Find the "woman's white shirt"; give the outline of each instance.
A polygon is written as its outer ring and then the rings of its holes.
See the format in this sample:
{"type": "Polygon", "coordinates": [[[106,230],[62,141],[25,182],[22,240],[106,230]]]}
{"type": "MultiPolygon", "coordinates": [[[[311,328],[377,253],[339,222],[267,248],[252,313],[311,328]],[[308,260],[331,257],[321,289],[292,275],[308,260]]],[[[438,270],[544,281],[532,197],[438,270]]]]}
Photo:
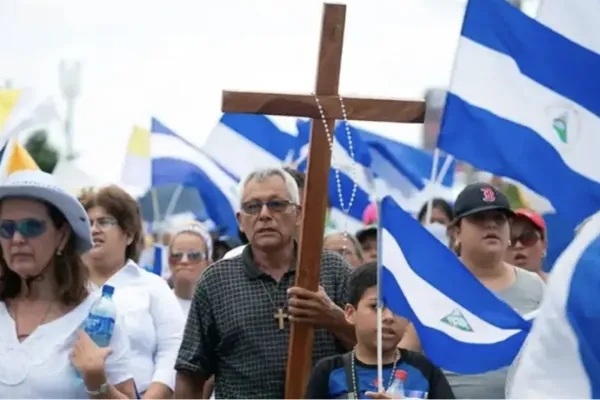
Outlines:
{"type": "Polygon", "coordinates": [[[184,299],[179,297],[175,294],[176,297],[183,312],[185,317],[187,318],[191,305],[192,300],[188,299],[184,299]]]}
{"type": "MultiPolygon", "coordinates": [[[[15,323],[4,302],[0,302],[0,398],[60,398],[79,399],[88,397],[83,381],[77,377],[70,361],[72,348],[77,339],[79,328],[87,317],[94,301],[99,297],[99,293],[92,293],[78,306],[66,315],[38,327],[22,342],[18,341],[15,323]]],[[[106,360],[105,370],[109,384],[116,385],[122,383],[132,378],[131,371],[129,343],[121,318],[117,318],[110,345],[112,352],[106,360]]]]}
{"type": "Polygon", "coordinates": [[[152,382],[158,382],[174,389],[176,373],[174,367],[181,342],[185,325],[185,317],[175,296],[164,279],[139,267],[135,262],[129,259],[125,266],[109,279],[106,283],[116,288],[113,296],[119,315],[123,316],[131,350],[131,369],[137,389],[141,393],[146,391],[152,382]]]}

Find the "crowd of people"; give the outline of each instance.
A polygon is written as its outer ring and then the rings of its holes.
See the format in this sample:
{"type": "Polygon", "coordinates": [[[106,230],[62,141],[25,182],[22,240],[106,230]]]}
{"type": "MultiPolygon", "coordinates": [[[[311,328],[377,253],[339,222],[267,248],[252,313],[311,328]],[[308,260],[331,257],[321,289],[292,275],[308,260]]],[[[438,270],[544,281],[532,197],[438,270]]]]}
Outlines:
{"type": "MultiPolygon", "coordinates": [[[[252,172],[241,182],[238,218],[240,237],[235,240],[212,235],[200,222],[190,222],[169,233],[167,246],[170,276],[168,280],[137,265],[146,244],[138,204],[127,192],[115,185],[84,191],[77,199],[59,187],[52,176],[39,171],[14,172],[0,188],[0,398],[284,398],[290,322],[307,323],[314,327],[313,367],[305,398],[394,398],[394,394],[382,393],[401,372],[405,392],[419,398],[504,398],[508,368],[479,375],[459,375],[436,367],[421,350],[419,338],[410,321],[383,309],[383,382],[377,381],[377,209],[373,206],[364,211],[364,228],[354,234],[331,232],[324,238],[319,291],[315,292],[294,286],[305,175],[292,169],[268,168],[252,172]],[[107,283],[115,288],[114,298],[118,314],[109,348],[100,348],[80,329],[101,289],[107,283]]],[[[455,253],[478,280],[522,315],[537,310],[543,296],[545,275],[542,268],[547,241],[544,219],[530,209],[512,210],[505,196],[491,184],[480,183],[467,186],[452,205],[436,198],[428,212],[426,204],[416,218],[455,253]]]]}

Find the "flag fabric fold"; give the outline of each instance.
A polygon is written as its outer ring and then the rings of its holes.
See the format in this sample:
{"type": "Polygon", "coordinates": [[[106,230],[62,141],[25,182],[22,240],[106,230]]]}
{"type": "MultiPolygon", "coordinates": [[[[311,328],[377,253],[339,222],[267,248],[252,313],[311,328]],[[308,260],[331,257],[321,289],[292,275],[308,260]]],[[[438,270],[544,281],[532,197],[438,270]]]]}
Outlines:
{"type": "Polygon", "coordinates": [[[529,332],[531,324],[479,282],[451,251],[398,205],[391,197],[387,196],[381,202],[380,234],[381,288],[383,304],[395,313],[408,319],[414,324],[425,353],[438,367],[460,374],[474,374],[487,372],[511,365],[529,332]]]}
{"type": "Polygon", "coordinates": [[[504,0],[470,0],[467,6],[450,86],[446,103],[438,145],[441,149],[483,170],[521,182],[551,202],[555,209],[573,224],[577,224],[600,208],[600,169],[597,162],[597,150],[600,146],[600,136],[595,134],[600,128],[600,83],[596,72],[600,66],[600,55],[562,35],[541,23],[530,18],[504,0]]]}
{"type": "Polygon", "coordinates": [[[545,292],[545,296],[529,337],[524,347],[513,381],[509,385],[509,398],[600,398],[600,343],[598,339],[600,320],[600,307],[598,301],[598,289],[600,285],[600,212],[592,217],[583,227],[572,243],[558,259],[551,275],[545,292]]]}
{"type": "Polygon", "coordinates": [[[121,182],[126,185],[130,185],[145,191],[151,186],[151,176],[152,178],[151,163],[150,134],[149,130],[138,126],[134,126],[130,136],[122,171],[121,182]]]}
{"type": "Polygon", "coordinates": [[[225,227],[227,235],[237,236],[237,222],[235,213],[239,207],[238,181],[202,151],[174,132],[158,120],[153,118],[151,132],[152,172],[152,187],[157,187],[176,184],[197,189],[205,205],[207,215],[217,226],[225,227]]]}

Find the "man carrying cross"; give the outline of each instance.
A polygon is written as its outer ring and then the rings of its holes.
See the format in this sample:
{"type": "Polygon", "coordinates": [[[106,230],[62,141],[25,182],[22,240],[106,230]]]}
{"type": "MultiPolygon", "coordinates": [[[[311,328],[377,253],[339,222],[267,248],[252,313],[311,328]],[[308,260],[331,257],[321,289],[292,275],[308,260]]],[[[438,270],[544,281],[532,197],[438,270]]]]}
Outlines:
{"type": "Polygon", "coordinates": [[[315,329],[313,353],[313,364],[321,358],[346,351],[355,341],[353,329],[346,323],[342,309],[344,305],[346,281],[350,273],[350,267],[343,258],[333,252],[325,251],[321,255],[320,289],[316,292],[293,286],[296,272],[297,246],[293,236],[300,224],[301,210],[298,186],[292,177],[281,168],[270,168],[252,172],[242,181],[238,222],[250,242],[241,255],[218,262],[207,269],[198,282],[176,366],[178,372],[175,393],[176,398],[200,398],[204,381],[215,374],[215,398],[283,398],[284,394],[290,327],[287,320],[311,324],[315,329]]]}

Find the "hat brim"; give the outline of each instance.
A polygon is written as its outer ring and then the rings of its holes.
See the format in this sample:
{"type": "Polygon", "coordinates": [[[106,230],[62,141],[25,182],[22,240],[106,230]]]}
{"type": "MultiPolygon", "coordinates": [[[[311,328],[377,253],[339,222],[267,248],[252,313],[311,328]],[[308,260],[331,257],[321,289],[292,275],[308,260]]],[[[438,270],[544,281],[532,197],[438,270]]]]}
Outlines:
{"type": "Polygon", "coordinates": [[[496,205],[491,205],[485,206],[475,208],[456,216],[453,222],[454,223],[458,222],[460,219],[479,213],[487,211],[501,211],[505,213],[509,217],[513,217],[515,214],[511,209],[504,207],[496,205]]]}
{"type": "Polygon", "coordinates": [[[61,212],[70,226],[76,239],[75,243],[77,251],[82,254],[90,250],[93,246],[93,242],[91,236],[91,230],[89,220],[86,212],[82,205],[73,197],[69,195],[47,187],[27,185],[0,185],[0,201],[9,198],[26,198],[41,201],[51,204],[61,212]]]}
{"type": "Polygon", "coordinates": [[[546,225],[539,221],[536,221],[536,218],[529,214],[524,212],[519,212],[519,210],[516,210],[514,214],[514,218],[519,218],[523,220],[525,220],[531,223],[535,227],[541,231],[544,232],[546,231],[546,225]]]}

